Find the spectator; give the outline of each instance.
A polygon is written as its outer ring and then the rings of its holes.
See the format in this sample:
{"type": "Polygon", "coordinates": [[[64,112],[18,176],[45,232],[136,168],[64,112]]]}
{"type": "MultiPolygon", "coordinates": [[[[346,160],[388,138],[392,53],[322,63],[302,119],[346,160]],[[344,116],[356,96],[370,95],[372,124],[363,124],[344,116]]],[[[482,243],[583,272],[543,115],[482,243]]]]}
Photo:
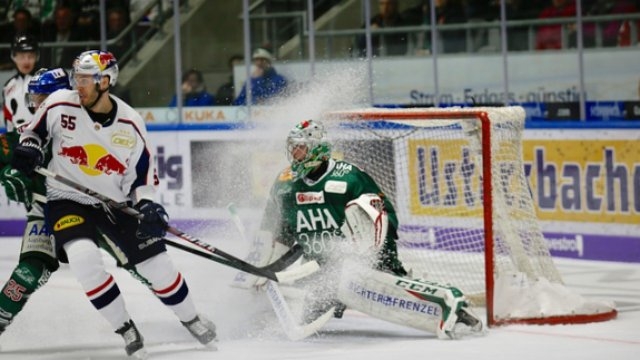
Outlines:
{"type": "Polygon", "coordinates": [[[54,10],[56,6],[56,0],[11,0],[7,6],[7,17],[11,18],[16,11],[20,9],[25,9],[29,11],[37,25],[45,24],[52,21],[54,10]]]}
{"type": "MultiPolygon", "coordinates": [[[[0,38],[3,44],[11,44],[17,35],[29,35],[38,38],[39,32],[39,28],[35,24],[33,20],[32,15],[29,10],[22,8],[15,10],[12,16],[13,21],[9,24],[2,26],[0,33],[0,38]]],[[[0,50],[0,70],[10,70],[14,66],[10,56],[10,49],[0,50]]]]}
{"type": "MultiPolygon", "coordinates": [[[[460,0],[435,0],[436,22],[438,25],[459,23],[463,23],[467,21],[464,8],[460,0]]],[[[447,31],[438,31],[439,39],[439,52],[448,53],[453,53],[466,51],[466,30],[449,30],[447,31]]],[[[423,1],[421,6],[408,10],[402,15],[410,22],[414,24],[419,18],[422,25],[431,25],[430,5],[429,1],[423,1]]],[[[431,39],[430,32],[426,34],[420,34],[417,40],[418,46],[418,50],[427,50],[431,51],[431,39]]]]}
{"type": "MultiPolygon", "coordinates": [[[[182,84],[183,106],[191,107],[196,106],[212,106],[216,104],[214,96],[207,92],[202,73],[194,68],[184,73],[182,79],[182,84]]],[[[177,106],[177,96],[174,95],[169,105],[171,107],[177,106]]]]}
{"type": "Polygon", "coordinates": [[[217,91],[216,95],[217,105],[232,105],[235,95],[235,91],[233,71],[236,65],[241,65],[244,59],[242,55],[234,55],[229,58],[228,63],[229,71],[230,69],[229,81],[220,86],[217,91]]]}
{"type": "MultiPolygon", "coordinates": [[[[544,8],[547,1],[539,0],[506,0],[506,14],[507,20],[528,20],[537,18],[544,8]]],[[[480,1],[476,1],[468,5],[468,16],[470,21],[500,21],[501,0],[491,0],[486,2],[480,1]]],[[[509,51],[520,51],[529,50],[528,30],[528,26],[508,27],[508,47],[509,51]]],[[[476,39],[485,46],[479,48],[480,51],[486,50],[495,51],[499,51],[500,47],[500,29],[496,27],[488,30],[484,29],[478,31],[479,35],[487,38],[476,39]]]]}
{"type": "MultiPolygon", "coordinates": [[[[563,25],[558,24],[556,25],[543,25],[538,28],[536,38],[536,50],[561,49],[562,47],[562,29],[563,25]]],[[[542,11],[538,17],[539,19],[543,19],[565,17],[575,17],[576,11],[574,0],[552,0],[552,4],[544,9],[542,11]]]]}
{"type": "MultiPolygon", "coordinates": [[[[405,32],[380,35],[372,35],[372,56],[387,55],[406,55],[408,48],[408,41],[409,35],[405,32]]],[[[399,27],[411,25],[399,12],[398,0],[379,0],[379,13],[370,19],[371,30],[390,27],[399,27]]],[[[366,56],[366,35],[360,35],[356,37],[355,45],[358,56],[366,56]]]]}
{"type": "MultiPolygon", "coordinates": [[[[631,1],[627,0],[609,1],[611,0],[597,0],[585,11],[585,16],[593,16],[632,13],[639,11],[631,1]]],[[[608,47],[612,47],[618,45],[618,37],[620,28],[623,22],[619,20],[605,23],[600,23],[602,33],[602,41],[601,46],[608,47]]],[[[583,43],[584,47],[592,47],[596,46],[596,28],[598,25],[594,23],[583,23],[583,43]]],[[[576,46],[576,32],[572,31],[570,35],[570,46],[576,46]]]]}
{"type": "Polygon", "coordinates": [[[76,1],[68,1],[69,5],[73,7],[74,11],[77,15],[77,27],[84,33],[86,38],[89,39],[95,40],[99,39],[100,31],[100,7],[99,0],[78,0],[76,1]]]}
{"type": "MultiPolygon", "coordinates": [[[[263,104],[274,97],[283,94],[286,90],[288,83],[286,79],[282,75],[278,74],[272,64],[273,60],[273,56],[265,49],[259,48],[254,51],[252,58],[253,62],[253,71],[251,75],[251,94],[252,104],[263,104]]],[[[246,81],[240,93],[233,103],[235,105],[246,105],[247,101],[246,97],[246,81]]]]}
{"type": "MultiPolygon", "coordinates": [[[[129,16],[125,9],[121,8],[113,8],[107,11],[107,38],[111,40],[119,36],[122,31],[128,26],[130,21],[129,16]]],[[[124,53],[131,47],[131,37],[127,35],[113,45],[110,45],[108,50],[119,59],[123,58],[124,53]]]]}
{"type": "MultiPolygon", "coordinates": [[[[85,40],[87,39],[83,36],[84,32],[79,30],[75,22],[76,17],[71,7],[62,5],[57,7],[54,13],[54,23],[43,28],[43,34],[42,41],[47,42],[67,43],[71,42],[85,40]]],[[[84,50],[80,47],[72,47],[67,44],[63,44],[67,46],[59,46],[42,52],[43,58],[42,62],[46,67],[53,68],[60,67],[66,69],[70,69],[77,54],[84,50]]]]}

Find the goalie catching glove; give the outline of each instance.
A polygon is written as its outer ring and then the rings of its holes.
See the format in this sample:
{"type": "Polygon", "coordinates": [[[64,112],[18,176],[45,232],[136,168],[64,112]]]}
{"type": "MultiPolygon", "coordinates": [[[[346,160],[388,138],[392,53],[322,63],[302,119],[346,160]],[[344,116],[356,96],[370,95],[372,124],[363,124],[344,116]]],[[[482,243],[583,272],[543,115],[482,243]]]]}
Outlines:
{"type": "Polygon", "coordinates": [[[384,206],[384,201],[377,194],[364,194],[357,198],[347,203],[345,210],[345,221],[341,228],[343,235],[348,239],[362,246],[366,246],[372,243],[375,249],[381,248],[387,235],[388,227],[388,216],[384,206]]]}

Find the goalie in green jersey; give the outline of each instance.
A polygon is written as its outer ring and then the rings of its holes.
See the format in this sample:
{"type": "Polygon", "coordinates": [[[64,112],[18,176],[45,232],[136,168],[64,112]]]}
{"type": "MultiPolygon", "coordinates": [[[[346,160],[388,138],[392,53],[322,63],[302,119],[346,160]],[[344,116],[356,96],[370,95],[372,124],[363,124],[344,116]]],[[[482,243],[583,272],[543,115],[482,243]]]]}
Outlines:
{"type": "Polygon", "coordinates": [[[350,214],[354,220],[364,210],[374,226],[360,226],[358,230],[365,233],[354,233],[355,228],[345,227],[346,231],[379,248],[376,269],[402,276],[408,274],[398,259],[396,246],[398,221],[393,206],[370,176],[353,164],[331,158],[331,144],[327,141],[324,126],[319,122],[308,120],[300,123],[290,131],[287,139],[286,152],[291,166],[282,172],[273,186],[262,223],[262,229],[269,229],[276,239],[286,245],[291,246],[296,242],[303,246],[306,258],[316,260],[322,265],[330,254],[337,241],[341,241],[344,236],[342,226],[345,222],[345,217],[350,214]]]}
{"type": "Polygon", "coordinates": [[[340,317],[347,306],[375,317],[432,332],[443,338],[455,338],[471,332],[482,332],[482,323],[470,309],[462,292],[454,287],[424,280],[411,278],[399,259],[396,242],[398,238],[398,220],[393,205],[370,176],[355,165],[331,157],[331,143],[327,140],[325,128],[319,121],[308,120],[298,123],[287,136],[286,153],[291,166],[281,173],[272,187],[258,236],[271,240],[273,244],[270,259],[274,259],[296,243],[302,245],[306,261],[316,260],[322,269],[295,285],[307,289],[304,301],[303,322],[309,322],[333,308],[334,316],[340,317]]]}

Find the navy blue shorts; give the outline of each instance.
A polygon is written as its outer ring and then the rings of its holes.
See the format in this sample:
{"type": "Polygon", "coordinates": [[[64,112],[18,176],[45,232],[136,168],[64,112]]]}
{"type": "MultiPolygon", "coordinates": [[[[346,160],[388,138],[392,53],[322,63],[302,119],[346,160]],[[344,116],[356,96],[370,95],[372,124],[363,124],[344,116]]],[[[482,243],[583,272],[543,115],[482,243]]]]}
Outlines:
{"type": "Polygon", "coordinates": [[[63,246],[70,241],[82,238],[88,238],[98,244],[101,231],[125,256],[128,264],[135,265],[165,251],[166,247],[163,240],[159,238],[141,240],[136,237],[136,231],[138,223],[137,219],[114,208],[108,213],[101,205],[85,205],[69,200],[54,200],[48,202],[45,212],[46,219],[55,238],[55,246],[59,260],[64,263],[68,262],[63,246]]]}

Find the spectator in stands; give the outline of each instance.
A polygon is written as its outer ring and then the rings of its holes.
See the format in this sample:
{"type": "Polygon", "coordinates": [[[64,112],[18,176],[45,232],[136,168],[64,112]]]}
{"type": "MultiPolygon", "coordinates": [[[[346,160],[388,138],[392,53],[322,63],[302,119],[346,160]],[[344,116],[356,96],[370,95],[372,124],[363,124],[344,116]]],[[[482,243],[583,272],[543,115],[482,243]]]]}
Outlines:
{"type": "MultiPolygon", "coordinates": [[[[182,77],[182,94],[183,98],[182,105],[187,107],[200,106],[212,106],[216,104],[214,96],[206,91],[203,74],[199,71],[195,69],[192,69],[185,72],[182,77]]],[[[171,107],[177,107],[177,96],[174,95],[169,105],[171,107]]]]}
{"type": "Polygon", "coordinates": [[[47,23],[52,21],[54,10],[56,6],[56,0],[9,0],[7,7],[7,18],[11,19],[16,11],[20,9],[24,9],[28,10],[37,26],[47,23]]]}
{"type": "MultiPolygon", "coordinates": [[[[253,69],[251,76],[251,104],[262,104],[268,101],[274,97],[285,93],[288,85],[287,79],[277,73],[272,63],[274,59],[270,52],[261,48],[257,48],[252,55],[253,69]]],[[[246,86],[246,81],[241,91],[237,98],[234,100],[233,105],[246,105],[247,101],[246,86]]]]}
{"type": "MultiPolygon", "coordinates": [[[[409,34],[405,32],[394,33],[381,35],[372,35],[372,56],[389,55],[404,55],[408,52],[409,34]]],[[[398,0],[378,0],[379,12],[370,19],[371,30],[383,28],[408,26],[411,25],[399,12],[398,0]]],[[[356,37],[355,42],[355,49],[357,56],[366,57],[366,37],[364,34],[356,37]]]]}
{"type": "MultiPolygon", "coordinates": [[[[602,41],[601,46],[608,47],[612,47],[618,45],[618,35],[623,22],[619,20],[598,24],[585,22],[583,26],[583,43],[584,47],[592,47],[596,46],[596,27],[601,25],[601,31],[602,41]]],[[[634,13],[639,11],[631,0],[620,0],[616,1],[606,0],[595,0],[592,5],[587,8],[584,14],[586,16],[591,16],[634,13]]],[[[575,26],[572,26],[570,36],[570,46],[575,47],[577,44],[575,26]]]]}
{"type": "MultiPolygon", "coordinates": [[[[435,0],[436,21],[437,25],[463,23],[467,21],[465,9],[460,0],[435,0]]],[[[466,52],[466,30],[448,30],[446,31],[438,31],[439,52],[446,53],[466,52]]],[[[431,22],[430,7],[429,1],[423,1],[421,6],[407,10],[403,15],[410,25],[416,25],[417,19],[420,19],[420,24],[429,26],[431,22]]],[[[431,35],[429,33],[420,35],[417,41],[419,50],[424,49],[431,51],[431,35]]]]}
{"type": "MultiPolygon", "coordinates": [[[[107,11],[107,38],[110,40],[118,37],[123,30],[128,26],[130,21],[129,15],[124,8],[112,8],[107,11]]],[[[131,47],[131,38],[129,34],[113,45],[109,46],[108,50],[119,59],[121,59],[126,51],[131,47]]]]}
{"type": "Polygon", "coordinates": [[[77,15],[76,23],[78,28],[84,33],[86,38],[96,40],[100,38],[100,7],[99,0],[77,0],[71,2],[75,3],[69,5],[74,7],[74,10],[77,15]]]}
{"type": "Polygon", "coordinates": [[[87,40],[83,32],[77,27],[75,14],[72,8],[64,5],[57,7],[54,13],[54,23],[44,27],[43,32],[42,41],[47,42],[53,42],[62,43],[66,46],[60,46],[50,49],[46,49],[41,52],[42,62],[46,67],[53,68],[60,67],[66,69],[70,69],[75,58],[78,53],[82,52],[85,48],[74,46],[69,46],[65,43],[87,40]]]}
{"type": "MultiPolygon", "coordinates": [[[[506,16],[507,20],[528,20],[537,18],[549,0],[506,0],[505,3],[506,16]]],[[[499,21],[501,16],[500,10],[501,4],[501,0],[491,0],[487,1],[476,1],[468,2],[467,9],[469,21],[477,22],[484,21],[499,21]]],[[[497,26],[496,28],[477,30],[474,34],[474,49],[481,51],[500,51],[500,30],[497,26]]],[[[508,27],[508,47],[509,51],[518,51],[529,50],[528,30],[528,26],[508,27]]]]}
{"type": "Polygon", "coordinates": [[[632,20],[626,20],[622,22],[618,34],[617,45],[621,47],[625,47],[633,45],[633,40],[631,32],[632,32],[632,26],[636,26],[636,39],[637,44],[640,44],[640,39],[637,38],[640,37],[640,21],[633,22],[632,20]]]}
{"type": "MultiPolygon", "coordinates": [[[[30,35],[39,38],[39,29],[36,25],[29,10],[23,8],[15,10],[12,15],[12,22],[0,27],[0,39],[3,44],[10,45],[17,35],[30,35]]],[[[10,49],[4,49],[0,51],[0,70],[8,70],[13,69],[14,64],[10,56],[10,49]]]]}
{"type": "Polygon", "coordinates": [[[219,87],[216,93],[216,99],[218,105],[232,105],[233,101],[235,97],[235,89],[233,71],[235,66],[242,64],[244,59],[242,55],[236,55],[231,56],[228,61],[228,65],[230,73],[229,76],[229,81],[225,83],[219,87]]]}
{"type": "MultiPolygon", "coordinates": [[[[562,31],[563,25],[558,24],[556,25],[543,25],[538,28],[536,36],[536,49],[540,50],[557,49],[562,49],[562,31]]],[[[575,17],[576,13],[575,3],[574,0],[552,0],[551,5],[542,10],[538,18],[541,19],[568,17],[575,17]]]]}
{"type": "MultiPolygon", "coordinates": [[[[92,40],[98,40],[100,37],[100,0],[58,0],[60,5],[61,2],[66,6],[71,7],[77,16],[77,27],[84,33],[85,38],[92,40]]],[[[121,8],[127,13],[126,17],[129,17],[130,0],[109,0],[105,2],[107,12],[108,10],[115,8],[121,8]]]]}

